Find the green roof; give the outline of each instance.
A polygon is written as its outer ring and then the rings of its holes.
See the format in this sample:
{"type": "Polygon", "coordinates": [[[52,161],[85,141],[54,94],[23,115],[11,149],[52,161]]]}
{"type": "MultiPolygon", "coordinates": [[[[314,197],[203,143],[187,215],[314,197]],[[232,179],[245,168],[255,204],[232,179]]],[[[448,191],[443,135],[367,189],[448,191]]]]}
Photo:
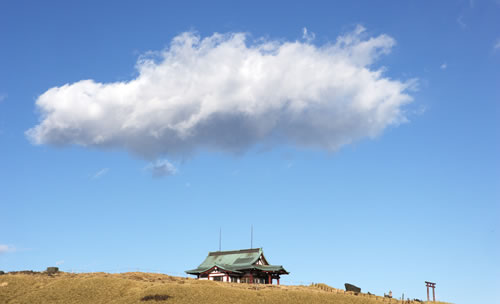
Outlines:
{"type": "Polygon", "coordinates": [[[282,274],[289,274],[281,265],[258,265],[256,264],[262,256],[263,264],[268,264],[264,256],[261,248],[256,249],[249,249],[230,251],[222,251],[210,252],[204,261],[195,269],[186,271],[186,273],[196,275],[212,269],[213,267],[217,267],[223,270],[235,273],[242,273],[246,270],[257,270],[269,272],[278,272],[282,274]]]}

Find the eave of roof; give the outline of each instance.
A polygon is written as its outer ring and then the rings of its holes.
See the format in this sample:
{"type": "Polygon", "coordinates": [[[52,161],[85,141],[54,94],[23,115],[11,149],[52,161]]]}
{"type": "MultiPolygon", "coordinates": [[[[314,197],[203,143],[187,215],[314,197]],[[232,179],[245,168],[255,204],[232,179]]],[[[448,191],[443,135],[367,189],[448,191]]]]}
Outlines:
{"type": "Polygon", "coordinates": [[[242,273],[242,272],[236,269],[235,269],[229,265],[218,265],[216,264],[211,267],[199,268],[191,270],[185,271],[186,273],[191,274],[199,274],[210,271],[216,267],[224,272],[242,273]]]}
{"type": "Polygon", "coordinates": [[[289,274],[289,272],[284,269],[282,265],[247,265],[241,266],[223,265],[219,265],[215,264],[214,266],[208,267],[199,268],[191,270],[186,271],[186,273],[195,275],[210,271],[216,267],[223,272],[244,273],[245,271],[258,270],[266,272],[270,272],[284,274],[289,274]]]}
{"type": "Polygon", "coordinates": [[[285,270],[283,266],[281,265],[255,265],[255,269],[268,272],[278,272],[282,274],[289,274],[289,272],[285,270]]]}

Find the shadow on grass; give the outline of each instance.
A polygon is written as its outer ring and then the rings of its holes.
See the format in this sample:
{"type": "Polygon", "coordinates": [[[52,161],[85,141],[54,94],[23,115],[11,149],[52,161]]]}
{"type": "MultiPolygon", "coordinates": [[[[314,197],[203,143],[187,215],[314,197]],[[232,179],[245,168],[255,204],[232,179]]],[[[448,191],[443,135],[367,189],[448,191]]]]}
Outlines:
{"type": "Polygon", "coordinates": [[[169,296],[169,295],[162,294],[164,295],[157,294],[153,295],[149,295],[145,296],[140,300],[143,301],[163,301],[167,300],[172,297],[169,296]]]}

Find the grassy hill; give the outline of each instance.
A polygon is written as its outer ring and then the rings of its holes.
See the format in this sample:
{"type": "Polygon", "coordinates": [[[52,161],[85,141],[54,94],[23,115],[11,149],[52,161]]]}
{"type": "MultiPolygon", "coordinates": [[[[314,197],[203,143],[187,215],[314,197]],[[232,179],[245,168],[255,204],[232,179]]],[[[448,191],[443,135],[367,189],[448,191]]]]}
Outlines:
{"type": "Polygon", "coordinates": [[[137,272],[117,274],[99,273],[90,273],[74,274],[61,272],[50,276],[45,273],[11,273],[0,276],[0,303],[98,303],[210,303],[283,303],[292,304],[315,303],[362,304],[401,303],[401,301],[386,298],[363,294],[358,295],[346,294],[342,291],[323,284],[317,284],[313,286],[288,286],[240,284],[209,281],[200,281],[192,279],[168,276],[167,275],[137,272]]]}

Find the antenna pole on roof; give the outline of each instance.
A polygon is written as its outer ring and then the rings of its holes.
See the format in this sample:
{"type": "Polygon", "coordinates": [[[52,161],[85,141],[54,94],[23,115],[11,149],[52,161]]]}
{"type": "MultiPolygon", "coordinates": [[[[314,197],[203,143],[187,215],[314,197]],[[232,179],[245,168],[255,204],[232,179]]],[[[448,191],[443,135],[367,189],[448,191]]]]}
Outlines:
{"type": "Polygon", "coordinates": [[[220,226],[219,237],[219,251],[221,251],[221,228],[220,226]]]}
{"type": "Polygon", "coordinates": [[[251,225],[251,249],[253,249],[253,225],[251,225]]]}

